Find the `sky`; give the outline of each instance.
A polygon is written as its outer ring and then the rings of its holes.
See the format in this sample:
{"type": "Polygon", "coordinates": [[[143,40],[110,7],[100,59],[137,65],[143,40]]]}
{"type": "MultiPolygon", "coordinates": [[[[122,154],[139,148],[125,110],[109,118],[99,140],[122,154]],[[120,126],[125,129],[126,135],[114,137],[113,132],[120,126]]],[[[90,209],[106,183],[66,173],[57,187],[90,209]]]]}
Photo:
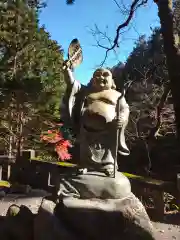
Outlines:
{"type": "MultiPolygon", "coordinates": [[[[65,53],[64,59],[67,59],[67,53],[68,47],[72,39],[76,38],[79,40],[83,50],[83,63],[75,69],[75,73],[76,79],[82,83],[87,84],[90,79],[95,68],[103,61],[105,54],[105,50],[97,46],[95,39],[91,32],[92,29],[95,29],[95,23],[102,32],[106,32],[109,38],[113,39],[115,35],[117,26],[125,20],[127,16],[124,10],[130,6],[132,0],[117,0],[122,9],[118,8],[114,0],[76,0],[74,5],[66,5],[66,0],[47,0],[47,7],[43,9],[40,15],[40,25],[45,25],[46,29],[50,34],[52,39],[57,41],[59,45],[61,45],[65,53]]],[[[153,2],[153,0],[149,0],[149,2],[145,7],[143,6],[137,10],[130,25],[125,29],[123,29],[123,33],[120,38],[120,43],[116,55],[112,50],[104,66],[112,67],[119,62],[125,62],[128,56],[133,49],[135,42],[141,34],[148,36],[152,33],[151,29],[159,25],[159,21],[157,13],[157,6],[153,2]]],[[[108,45],[108,41],[102,41],[103,45],[108,45]]]]}

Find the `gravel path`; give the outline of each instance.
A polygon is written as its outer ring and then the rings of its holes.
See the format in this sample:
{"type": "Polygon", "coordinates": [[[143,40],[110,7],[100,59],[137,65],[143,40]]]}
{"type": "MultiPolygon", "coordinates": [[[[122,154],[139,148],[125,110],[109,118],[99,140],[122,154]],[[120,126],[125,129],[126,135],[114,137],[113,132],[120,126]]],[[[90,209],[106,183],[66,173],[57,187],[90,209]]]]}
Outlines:
{"type": "Polygon", "coordinates": [[[161,240],[161,239],[164,240],[169,240],[173,239],[176,240],[174,239],[180,240],[180,225],[174,225],[168,224],[157,222],[153,222],[153,224],[156,230],[156,239],[161,240]]]}
{"type": "Polygon", "coordinates": [[[8,209],[10,205],[14,204],[19,205],[19,206],[23,204],[24,205],[28,207],[33,213],[37,213],[39,207],[41,203],[43,197],[47,195],[48,195],[45,191],[41,190],[33,190],[28,195],[26,194],[7,194],[5,197],[1,198],[0,203],[0,214],[1,216],[5,216],[8,209]]]}
{"type": "MultiPolygon", "coordinates": [[[[37,212],[42,200],[42,197],[46,196],[48,194],[44,191],[40,190],[33,190],[30,194],[26,195],[20,195],[14,194],[6,195],[5,197],[0,200],[0,215],[2,216],[6,215],[7,210],[10,205],[13,204],[21,205],[22,204],[30,208],[33,213],[37,213],[37,212]]],[[[179,224],[174,225],[157,222],[153,222],[153,224],[156,230],[156,239],[159,240],[172,240],[170,239],[177,240],[175,239],[180,240],[180,218],[179,220],[179,224]]]]}

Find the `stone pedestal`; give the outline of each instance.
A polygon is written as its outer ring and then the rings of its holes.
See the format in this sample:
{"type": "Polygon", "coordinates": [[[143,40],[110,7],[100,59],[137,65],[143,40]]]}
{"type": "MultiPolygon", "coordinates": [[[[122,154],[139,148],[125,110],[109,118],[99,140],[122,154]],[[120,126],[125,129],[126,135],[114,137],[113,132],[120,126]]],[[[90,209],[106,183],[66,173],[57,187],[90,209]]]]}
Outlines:
{"type": "Polygon", "coordinates": [[[71,177],[64,176],[60,181],[59,201],[56,205],[52,200],[44,199],[34,222],[34,240],[57,240],[61,239],[66,240],[100,240],[98,239],[109,240],[131,240],[153,240],[154,238],[153,228],[149,218],[141,202],[132,194],[129,181],[123,174],[117,173],[116,178],[108,178],[100,173],[88,173],[88,174],[71,177]]]}

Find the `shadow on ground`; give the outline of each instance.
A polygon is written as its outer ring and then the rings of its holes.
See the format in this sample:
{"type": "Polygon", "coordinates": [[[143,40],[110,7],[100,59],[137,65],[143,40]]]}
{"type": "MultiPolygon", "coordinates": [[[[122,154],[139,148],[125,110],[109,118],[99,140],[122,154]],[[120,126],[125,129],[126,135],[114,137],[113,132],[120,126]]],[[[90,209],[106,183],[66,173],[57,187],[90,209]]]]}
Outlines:
{"type": "Polygon", "coordinates": [[[160,222],[166,224],[179,225],[180,227],[180,212],[163,214],[165,215],[163,217],[161,216],[157,216],[156,211],[155,209],[147,209],[147,212],[151,220],[152,221],[156,222],[160,222]]]}

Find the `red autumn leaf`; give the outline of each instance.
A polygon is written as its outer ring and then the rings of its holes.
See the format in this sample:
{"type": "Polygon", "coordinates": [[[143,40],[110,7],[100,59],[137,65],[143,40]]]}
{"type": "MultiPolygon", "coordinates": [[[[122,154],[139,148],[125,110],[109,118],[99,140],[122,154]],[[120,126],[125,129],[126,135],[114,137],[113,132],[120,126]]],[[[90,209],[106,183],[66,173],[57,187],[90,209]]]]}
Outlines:
{"type": "Polygon", "coordinates": [[[64,140],[60,143],[65,147],[68,148],[68,147],[72,147],[72,145],[68,140],[64,140]]]}
{"type": "Polygon", "coordinates": [[[55,150],[56,151],[58,155],[61,160],[65,160],[66,158],[66,160],[71,158],[71,156],[68,152],[68,151],[67,147],[62,144],[58,143],[57,145],[56,143],[55,150]]]}
{"type": "Polygon", "coordinates": [[[63,126],[63,124],[61,123],[55,125],[59,126],[63,126]]]}
{"type": "Polygon", "coordinates": [[[50,134],[48,135],[43,135],[41,136],[41,140],[46,141],[50,143],[56,143],[64,139],[63,138],[63,137],[61,133],[57,132],[58,131],[53,132],[49,130],[48,130],[50,134]]]}
{"type": "MultiPolygon", "coordinates": [[[[65,140],[63,137],[62,133],[58,130],[54,129],[52,130],[48,130],[46,134],[40,136],[41,140],[45,141],[52,144],[55,144],[55,150],[60,160],[66,160],[71,159],[71,154],[69,154],[68,149],[69,147],[73,147],[72,146],[69,140],[65,140]]],[[[57,126],[63,126],[63,124],[59,123],[61,124],[57,124],[57,126]]]]}
{"type": "Polygon", "coordinates": [[[49,137],[45,135],[42,135],[41,138],[41,140],[46,141],[50,140],[49,139],[49,137]]]}
{"type": "Polygon", "coordinates": [[[56,134],[52,137],[54,138],[49,139],[49,142],[52,143],[56,143],[62,140],[63,140],[63,138],[61,134],[56,134]]]}

